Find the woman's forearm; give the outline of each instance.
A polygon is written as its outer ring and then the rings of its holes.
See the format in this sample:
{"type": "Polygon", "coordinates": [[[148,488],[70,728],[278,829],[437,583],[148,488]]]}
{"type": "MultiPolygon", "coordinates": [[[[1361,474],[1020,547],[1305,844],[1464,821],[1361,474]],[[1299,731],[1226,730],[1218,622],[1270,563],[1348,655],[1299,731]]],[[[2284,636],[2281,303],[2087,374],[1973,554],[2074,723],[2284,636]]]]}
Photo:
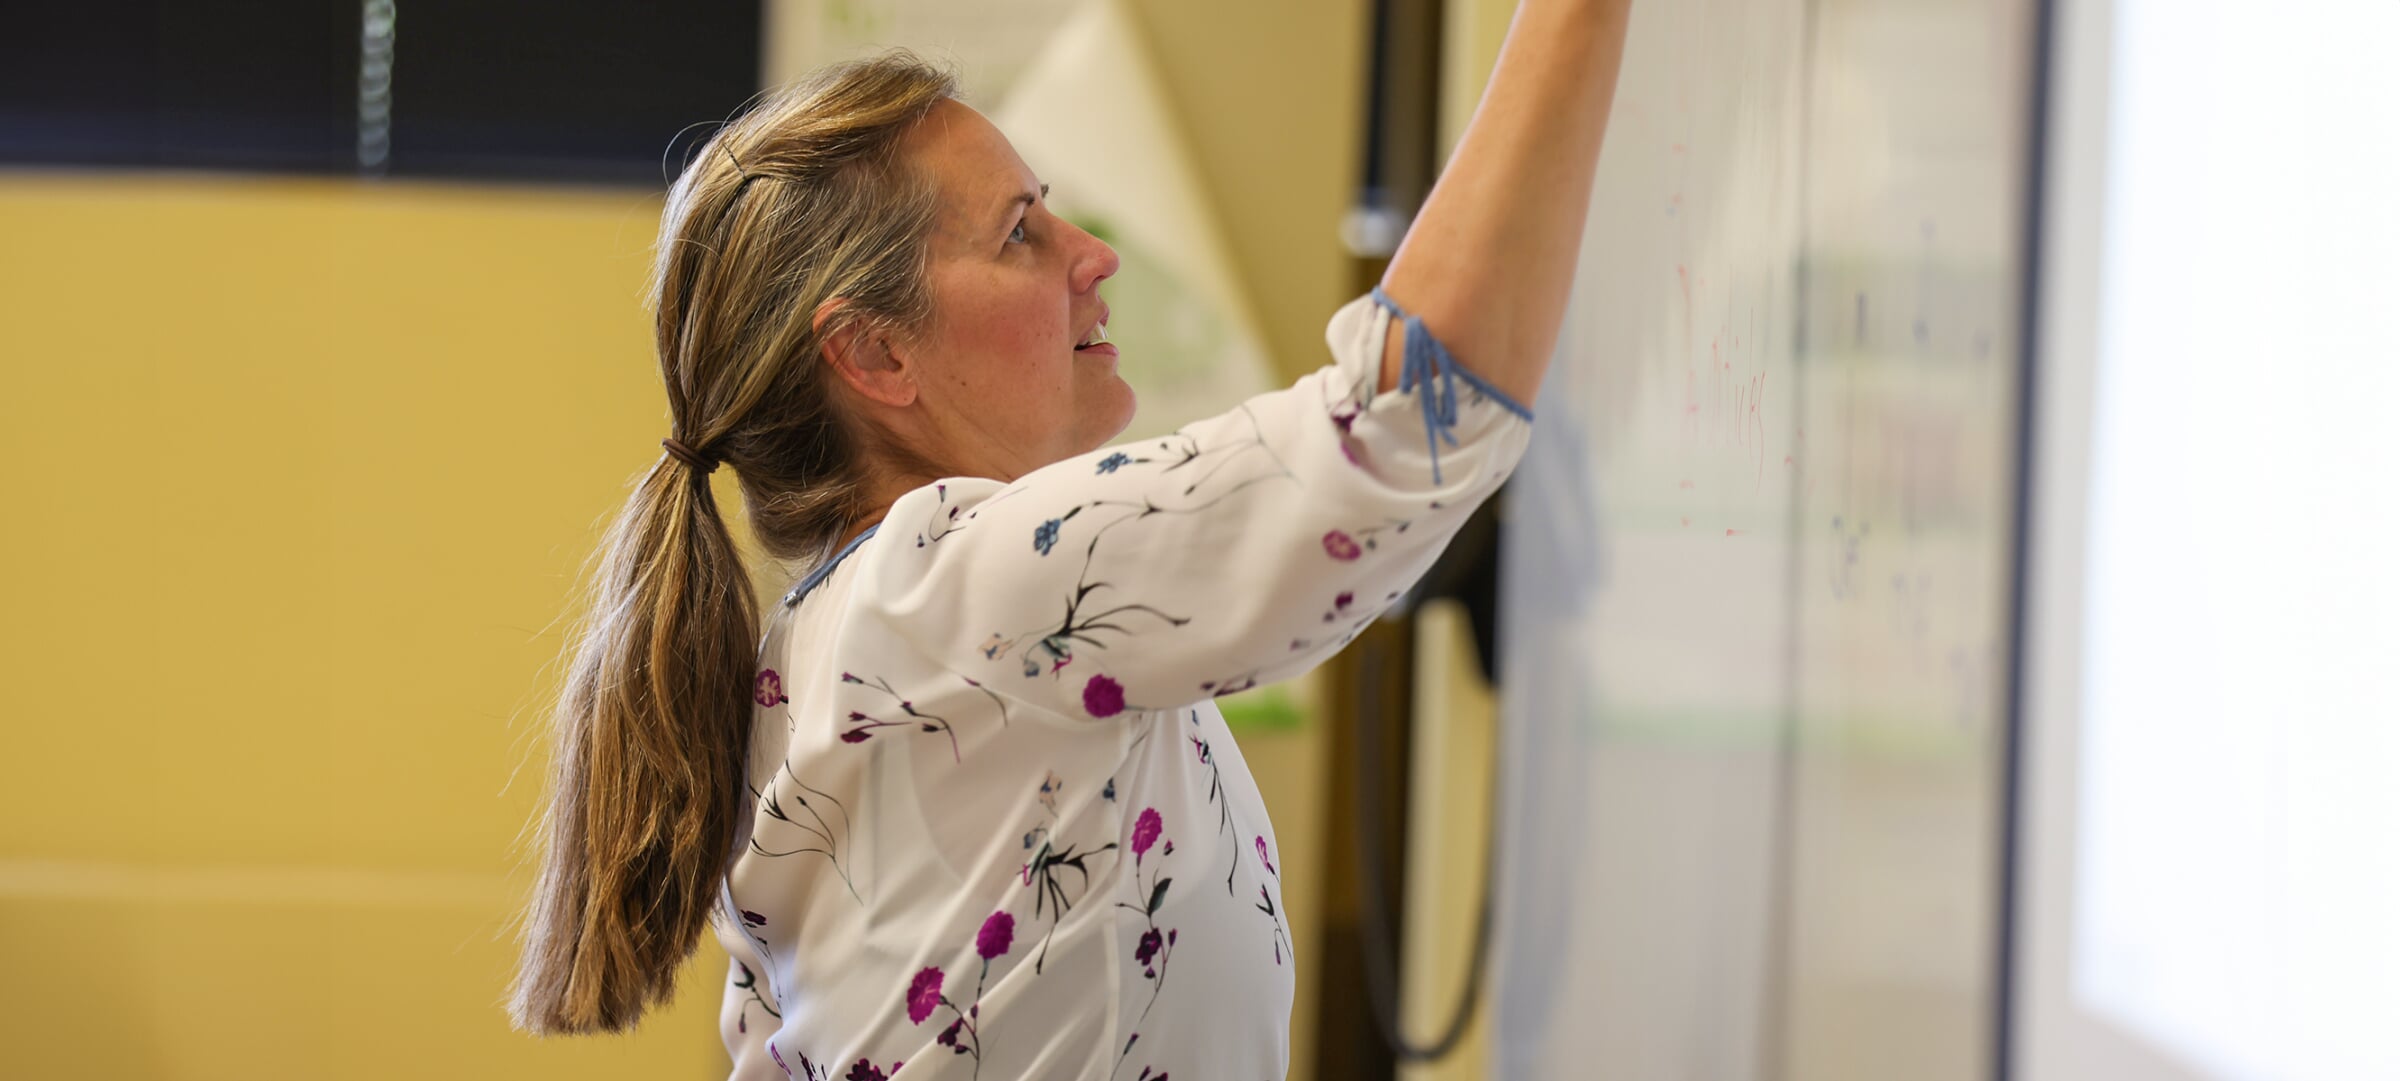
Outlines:
{"type": "MultiPolygon", "coordinates": [[[[1463,366],[1524,404],[1534,400],[1553,350],[1570,289],[1598,156],[1619,67],[1631,0],[1523,0],[1512,21],[1490,81],[1467,129],[1384,275],[1383,290],[1401,307],[1419,316],[1463,366]]],[[[1397,386],[1402,338],[1395,331],[1387,344],[1381,387],[1397,386]]]]}

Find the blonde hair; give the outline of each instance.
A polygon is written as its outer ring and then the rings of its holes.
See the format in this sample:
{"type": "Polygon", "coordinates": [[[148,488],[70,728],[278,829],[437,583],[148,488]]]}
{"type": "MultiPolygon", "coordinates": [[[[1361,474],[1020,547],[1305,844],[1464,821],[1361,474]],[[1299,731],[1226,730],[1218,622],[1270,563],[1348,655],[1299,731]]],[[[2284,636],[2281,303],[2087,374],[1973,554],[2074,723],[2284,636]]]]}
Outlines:
{"type": "MultiPolygon", "coordinates": [[[[773,95],[710,138],[668,192],[649,297],[673,436],[700,455],[733,465],[759,546],[780,560],[822,559],[866,513],[870,483],[895,461],[916,470],[924,465],[843,414],[820,356],[826,337],[848,326],[903,333],[931,314],[924,249],[938,209],[933,188],[897,151],[904,135],[941,100],[957,96],[955,78],[902,51],[830,68],[773,95]],[[819,308],[838,298],[830,317],[817,326],[819,308]]],[[[677,968],[697,947],[737,840],[759,623],[752,584],[702,470],[665,454],[640,480],[608,532],[554,719],[557,738],[549,798],[537,828],[545,849],[536,891],[525,911],[523,950],[508,1006],[517,1027],[539,1034],[621,1031],[671,996],[677,968]]]]}

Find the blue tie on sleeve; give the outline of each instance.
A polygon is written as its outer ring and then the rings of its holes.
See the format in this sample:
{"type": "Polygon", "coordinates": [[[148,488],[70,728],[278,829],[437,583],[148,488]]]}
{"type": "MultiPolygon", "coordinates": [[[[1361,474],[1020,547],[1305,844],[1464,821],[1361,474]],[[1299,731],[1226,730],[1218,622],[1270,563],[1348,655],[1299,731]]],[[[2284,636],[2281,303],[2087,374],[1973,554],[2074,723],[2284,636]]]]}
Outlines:
{"type": "Polygon", "coordinates": [[[1377,286],[1372,291],[1372,300],[1404,323],[1403,362],[1398,389],[1404,393],[1421,385],[1427,389],[1418,396],[1426,427],[1435,484],[1442,483],[1437,453],[1441,442],[1458,445],[1452,431],[1458,420],[1456,381],[1461,379],[1514,414],[1531,422],[1532,411],[1474,374],[1458,365],[1447,349],[1423,324],[1421,319],[1406,312],[1377,286]]]}

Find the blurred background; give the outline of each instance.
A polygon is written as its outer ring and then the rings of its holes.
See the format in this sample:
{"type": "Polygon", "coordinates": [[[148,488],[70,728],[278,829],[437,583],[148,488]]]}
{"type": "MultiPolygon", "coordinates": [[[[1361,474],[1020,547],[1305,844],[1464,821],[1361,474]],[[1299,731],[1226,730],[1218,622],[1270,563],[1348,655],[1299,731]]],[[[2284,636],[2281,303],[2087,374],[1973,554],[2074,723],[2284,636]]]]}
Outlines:
{"type": "MultiPolygon", "coordinates": [[[[1292,1078],[1785,1081],[2323,1081],[2400,1077],[2400,620],[2395,396],[2400,84],[2376,50],[2400,35],[2400,9],[2380,0],[2313,0],[2268,12],[2219,0],[1644,0],[1638,5],[1566,327],[1524,467],[1414,594],[1318,673],[1224,703],[1277,824],[1299,969],[1292,1078]]],[[[818,64],[898,45],[951,64],[1073,218],[1119,248],[1111,328],[1142,404],[1127,439],[1165,432],[1319,367],[1325,317],[1372,282],[1474,108],[1516,5],[1510,0],[709,0],[680,4],[209,1],[14,6],[0,46],[0,455],[11,617],[0,632],[0,1076],[31,1078],[721,1078],[715,944],[704,942],[682,997],[626,1038],[533,1041],[502,1013],[560,653],[584,562],[666,430],[642,292],[666,185],[713,126],[818,64]]],[[[762,596],[802,571],[753,557],[762,596]]]]}

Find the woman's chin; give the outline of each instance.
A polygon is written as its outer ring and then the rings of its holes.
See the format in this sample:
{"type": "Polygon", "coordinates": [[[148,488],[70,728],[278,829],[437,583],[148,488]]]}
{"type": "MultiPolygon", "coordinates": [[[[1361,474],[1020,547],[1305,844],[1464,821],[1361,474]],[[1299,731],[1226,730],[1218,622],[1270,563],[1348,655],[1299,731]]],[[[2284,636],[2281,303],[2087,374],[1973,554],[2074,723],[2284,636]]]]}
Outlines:
{"type": "Polygon", "coordinates": [[[1089,449],[1097,450],[1117,440],[1130,425],[1137,412],[1137,394],[1131,386],[1113,375],[1108,407],[1100,412],[1109,418],[1107,422],[1096,425],[1095,438],[1089,449]]]}

